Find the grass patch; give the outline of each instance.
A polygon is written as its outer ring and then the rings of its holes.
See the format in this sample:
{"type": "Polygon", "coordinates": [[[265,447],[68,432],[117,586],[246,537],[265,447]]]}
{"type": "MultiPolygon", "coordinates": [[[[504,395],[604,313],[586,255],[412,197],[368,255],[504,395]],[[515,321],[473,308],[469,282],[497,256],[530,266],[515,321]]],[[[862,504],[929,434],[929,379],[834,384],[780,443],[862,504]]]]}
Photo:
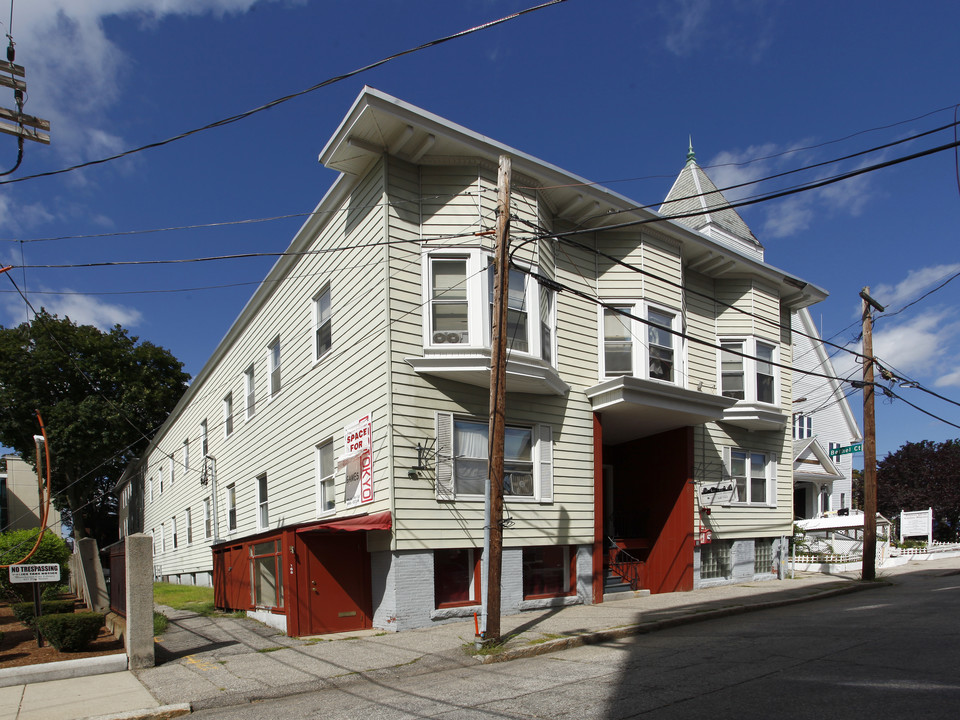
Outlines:
{"type": "Polygon", "coordinates": [[[563,638],[566,636],[562,635],[553,633],[545,633],[539,638],[528,641],[527,645],[536,645],[563,638]]]}
{"type": "Polygon", "coordinates": [[[164,634],[167,629],[169,621],[167,617],[160,612],[154,611],[153,614],[153,633],[154,637],[158,637],[164,634]]]}
{"type": "Polygon", "coordinates": [[[259,649],[255,652],[262,653],[268,653],[284,649],[282,646],[274,646],[276,647],[271,647],[259,649]]]}
{"type": "Polygon", "coordinates": [[[214,603],[214,595],[213,588],[193,585],[185,585],[159,582],[154,584],[154,601],[159,604],[165,605],[174,609],[190,611],[205,616],[213,615],[217,612],[214,603]]]}
{"type": "Polygon", "coordinates": [[[497,655],[501,653],[506,649],[506,643],[515,636],[502,636],[499,640],[486,642],[478,649],[475,643],[466,643],[462,646],[466,654],[473,656],[484,656],[497,655]]]}

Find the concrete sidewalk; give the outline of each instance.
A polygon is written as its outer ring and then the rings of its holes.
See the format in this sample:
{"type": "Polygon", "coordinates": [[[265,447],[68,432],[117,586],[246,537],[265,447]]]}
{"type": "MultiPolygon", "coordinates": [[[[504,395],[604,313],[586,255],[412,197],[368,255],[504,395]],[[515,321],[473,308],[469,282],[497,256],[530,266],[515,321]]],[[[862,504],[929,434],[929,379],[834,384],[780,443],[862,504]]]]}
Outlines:
{"type": "Polygon", "coordinates": [[[194,709],[225,706],[351,684],[362,680],[423,674],[456,666],[469,667],[479,663],[504,661],[573,646],[726,615],[885,586],[881,583],[858,583],[851,578],[804,574],[794,580],[755,582],[671,594],[632,596],[595,605],[566,606],[502,617],[502,634],[510,639],[495,653],[473,655],[474,619],[424,629],[393,633],[371,630],[342,635],[291,638],[247,618],[208,618],[165,609],[172,622],[157,648],[158,666],[137,672],[140,680],[161,703],[190,703],[194,709]]]}
{"type": "MultiPolygon", "coordinates": [[[[502,617],[502,634],[510,639],[496,652],[473,655],[474,628],[473,619],[399,634],[372,630],[343,635],[291,638],[253,620],[226,616],[211,618],[160,607],[172,620],[157,647],[158,667],[98,675],[0,688],[0,720],[103,718],[149,720],[172,717],[202,708],[227,706],[378,679],[424,674],[453,667],[470,667],[483,662],[499,662],[725,616],[825,598],[856,591],[883,588],[888,583],[858,583],[854,577],[804,573],[793,580],[753,582],[671,594],[632,596],[595,605],[568,606],[502,617]]],[[[960,573],[960,557],[914,563],[882,574],[893,581],[902,572],[960,573]]]]}

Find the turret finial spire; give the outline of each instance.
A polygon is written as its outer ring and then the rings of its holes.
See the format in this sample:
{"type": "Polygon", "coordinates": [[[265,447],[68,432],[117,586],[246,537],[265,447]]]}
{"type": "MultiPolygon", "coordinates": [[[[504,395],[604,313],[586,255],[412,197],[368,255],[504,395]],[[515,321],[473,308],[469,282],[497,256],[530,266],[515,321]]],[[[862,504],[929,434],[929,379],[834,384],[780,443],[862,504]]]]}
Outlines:
{"type": "Polygon", "coordinates": [[[695,162],[695,153],[692,144],[692,135],[688,136],[689,140],[689,143],[687,157],[687,161],[688,163],[692,161],[695,162]]]}

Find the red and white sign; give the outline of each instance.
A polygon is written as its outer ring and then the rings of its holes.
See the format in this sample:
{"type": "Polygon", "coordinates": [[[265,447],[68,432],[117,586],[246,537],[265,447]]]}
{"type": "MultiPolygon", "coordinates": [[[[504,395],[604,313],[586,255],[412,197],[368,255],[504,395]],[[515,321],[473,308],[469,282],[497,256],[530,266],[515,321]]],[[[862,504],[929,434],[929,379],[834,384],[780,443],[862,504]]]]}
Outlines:
{"type": "Polygon", "coordinates": [[[61,580],[61,569],[59,564],[53,563],[48,564],[21,564],[9,566],[9,579],[11,583],[54,582],[61,580]]]}
{"type": "Polygon", "coordinates": [[[699,532],[699,544],[701,545],[710,544],[712,541],[712,530],[705,527],[701,526],[699,532]]]}
{"type": "Polygon", "coordinates": [[[344,429],[344,438],[346,453],[339,464],[346,465],[345,502],[348,507],[369,503],[374,500],[372,453],[372,431],[371,414],[368,413],[344,429]]]}

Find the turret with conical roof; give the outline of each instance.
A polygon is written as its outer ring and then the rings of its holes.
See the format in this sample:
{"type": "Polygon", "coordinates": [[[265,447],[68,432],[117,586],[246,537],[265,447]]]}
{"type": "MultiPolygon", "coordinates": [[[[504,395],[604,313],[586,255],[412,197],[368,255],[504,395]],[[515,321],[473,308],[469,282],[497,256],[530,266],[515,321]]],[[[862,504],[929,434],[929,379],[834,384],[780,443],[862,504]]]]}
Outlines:
{"type": "Polygon", "coordinates": [[[697,163],[691,136],[689,144],[686,162],[658,212],[668,218],[676,216],[676,222],[692,228],[714,239],[755,255],[763,260],[763,247],[745,222],[697,163]]]}

